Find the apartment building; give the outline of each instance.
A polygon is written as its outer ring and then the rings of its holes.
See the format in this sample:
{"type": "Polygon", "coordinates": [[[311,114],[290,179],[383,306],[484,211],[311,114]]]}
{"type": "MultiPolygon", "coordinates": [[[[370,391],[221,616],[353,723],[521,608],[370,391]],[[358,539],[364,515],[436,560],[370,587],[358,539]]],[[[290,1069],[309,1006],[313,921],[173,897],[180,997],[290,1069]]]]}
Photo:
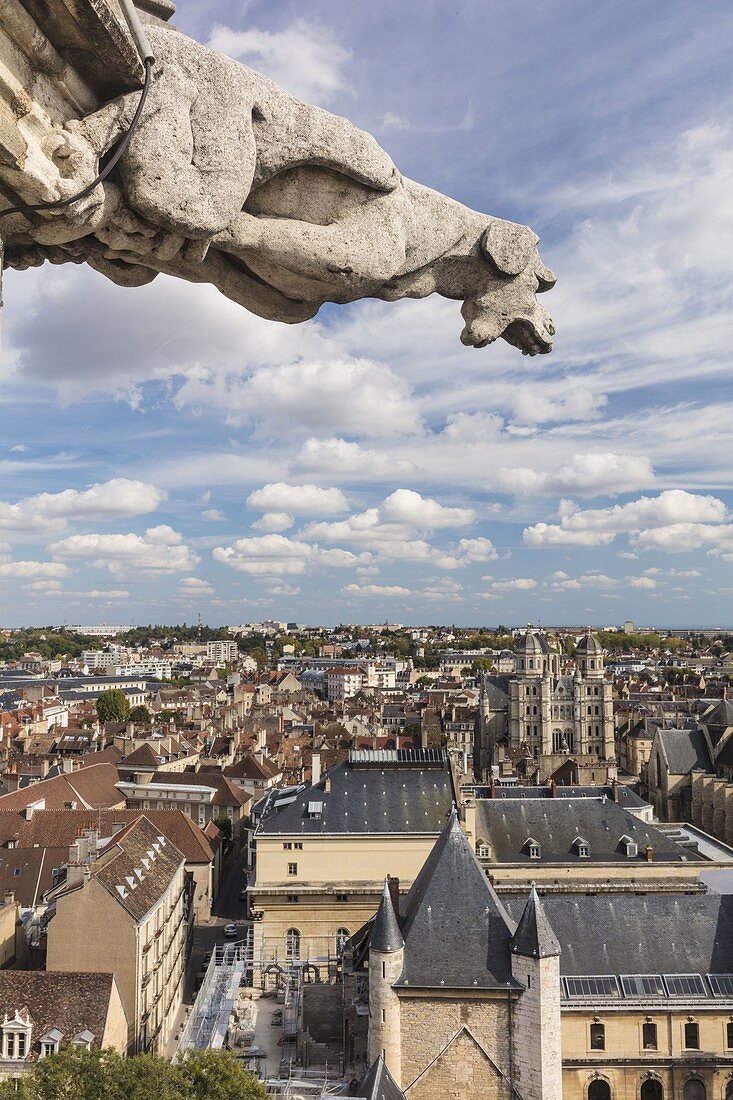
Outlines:
{"type": "Polygon", "coordinates": [[[161,1052],[170,1038],[182,1001],[189,932],[193,914],[183,854],[160,833],[143,814],[113,837],[107,846],[88,862],[69,863],[67,878],[54,895],[55,910],[47,929],[47,972],[114,972],[128,1021],[126,1049],[130,1054],[144,1051],[161,1052]]]}

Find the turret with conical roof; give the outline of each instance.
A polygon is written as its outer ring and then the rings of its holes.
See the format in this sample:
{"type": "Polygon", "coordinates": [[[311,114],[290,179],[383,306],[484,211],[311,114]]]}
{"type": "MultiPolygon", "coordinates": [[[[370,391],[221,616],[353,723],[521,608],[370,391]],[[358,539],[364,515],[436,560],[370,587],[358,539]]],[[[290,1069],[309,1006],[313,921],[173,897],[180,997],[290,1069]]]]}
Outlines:
{"type": "Polygon", "coordinates": [[[550,924],[533,883],[529,897],[511,941],[512,975],[525,988],[515,1008],[512,1035],[515,1064],[521,1064],[522,1097],[526,1100],[562,1100],[561,1018],[560,1013],[560,946],[550,924]]]}
{"type": "Polygon", "coordinates": [[[371,929],[369,944],[369,1010],[368,1057],[371,1064],[381,1058],[397,1084],[401,1084],[401,1024],[399,998],[393,987],[403,971],[404,959],[404,941],[390,891],[389,880],[386,879],[380,904],[371,929]]]}
{"type": "Polygon", "coordinates": [[[559,943],[546,916],[533,882],[528,900],[511,943],[512,953],[533,958],[546,958],[560,955],[561,951],[559,943]]]}
{"type": "Polygon", "coordinates": [[[389,881],[385,879],[381,902],[375,918],[370,938],[370,950],[388,954],[403,948],[404,942],[396,916],[389,887],[389,881]]]}

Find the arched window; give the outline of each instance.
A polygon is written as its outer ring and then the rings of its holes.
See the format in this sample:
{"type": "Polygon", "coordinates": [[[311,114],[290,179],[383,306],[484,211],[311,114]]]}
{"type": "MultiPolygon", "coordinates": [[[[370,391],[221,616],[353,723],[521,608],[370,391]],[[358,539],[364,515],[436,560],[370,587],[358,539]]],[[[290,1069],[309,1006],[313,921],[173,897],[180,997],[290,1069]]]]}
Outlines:
{"type": "Polygon", "coordinates": [[[697,1078],[693,1078],[684,1083],[682,1095],[684,1100],[706,1100],[706,1089],[703,1081],[697,1078]]]}
{"type": "Polygon", "coordinates": [[[595,1079],[590,1084],[588,1088],[588,1100],[611,1100],[611,1090],[608,1082],[602,1079],[595,1079]]]}
{"type": "Polygon", "coordinates": [[[336,933],[335,941],[336,955],[339,956],[343,953],[344,947],[351,934],[347,928],[339,928],[336,933]]]}
{"type": "Polygon", "coordinates": [[[725,1100],[733,1100],[733,1078],[727,1082],[725,1096],[725,1100]]]}
{"type": "Polygon", "coordinates": [[[643,1082],[640,1092],[640,1100],[663,1100],[663,1090],[661,1082],[655,1079],[649,1079],[643,1082]]]}
{"type": "Polygon", "coordinates": [[[295,928],[290,928],[286,934],[286,958],[289,960],[296,960],[300,958],[300,934],[299,930],[295,928]]]}

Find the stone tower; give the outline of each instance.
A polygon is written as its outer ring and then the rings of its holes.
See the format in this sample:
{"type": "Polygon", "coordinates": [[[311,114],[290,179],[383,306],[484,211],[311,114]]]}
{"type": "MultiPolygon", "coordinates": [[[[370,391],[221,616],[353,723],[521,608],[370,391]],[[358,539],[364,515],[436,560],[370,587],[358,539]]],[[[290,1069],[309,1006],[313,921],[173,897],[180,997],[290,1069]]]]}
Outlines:
{"type": "Polygon", "coordinates": [[[381,1057],[397,1084],[401,1086],[401,1022],[399,998],[392,986],[402,974],[404,959],[404,942],[392,901],[388,883],[386,880],[383,894],[370,937],[369,968],[369,1005],[370,1013],[368,1043],[368,1064],[381,1057]]]}
{"type": "Polygon", "coordinates": [[[547,919],[533,883],[528,901],[511,942],[512,975],[525,989],[518,1001],[513,1018],[512,1039],[514,1062],[517,1072],[517,1087],[524,1100],[562,1100],[561,1018],[560,1011],[560,946],[547,919]]]}

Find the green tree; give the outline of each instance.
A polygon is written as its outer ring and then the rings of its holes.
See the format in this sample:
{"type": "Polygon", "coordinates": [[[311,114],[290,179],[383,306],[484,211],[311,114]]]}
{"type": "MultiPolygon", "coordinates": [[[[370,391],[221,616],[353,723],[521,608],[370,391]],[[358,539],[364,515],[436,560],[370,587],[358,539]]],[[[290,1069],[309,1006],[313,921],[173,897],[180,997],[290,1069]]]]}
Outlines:
{"type": "Polygon", "coordinates": [[[264,1087],[255,1077],[244,1070],[232,1053],[209,1050],[190,1051],[185,1060],[175,1068],[184,1087],[183,1095],[188,1100],[265,1100],[266,1094],[264,1087]]]}
{"type": "Polygon", "coordinates": [[[119,722],[127,720],[130,714],[130,704],[122,689],[108,689],[100,694],[97,700],[96,707],[98,718],[101,723],[110,722],[119,722]]]}
{"type": "Polygon", "coordinates": [[[129,720],[134,723],[147,726],[151,725],[151,714],[147,707],[143,705],[139,705],[132,708],[129,713],[129,720]]]}
{"type": "Polygon", "coordinates": [[[232,1053],[216,1051],[191,1051],[183,1062],[174,1065],[157,1055],[145,1054],[125,1059],[112,1050],[88,1050],[71,1044],[34,1065],[30,1072],[18,1081],[11,1080],[0,1083],[0,1100],[152,1100],[265,1100],[265,1089],[253,1076],[244,1070],[232,1053]]]}
{"type": "Polygon", "coordinates": [[[232,822],[228,816],[222,814],[214,819],[214,823],[222,833],[226,842],[231,842],[233,833],[232,822]]]}

